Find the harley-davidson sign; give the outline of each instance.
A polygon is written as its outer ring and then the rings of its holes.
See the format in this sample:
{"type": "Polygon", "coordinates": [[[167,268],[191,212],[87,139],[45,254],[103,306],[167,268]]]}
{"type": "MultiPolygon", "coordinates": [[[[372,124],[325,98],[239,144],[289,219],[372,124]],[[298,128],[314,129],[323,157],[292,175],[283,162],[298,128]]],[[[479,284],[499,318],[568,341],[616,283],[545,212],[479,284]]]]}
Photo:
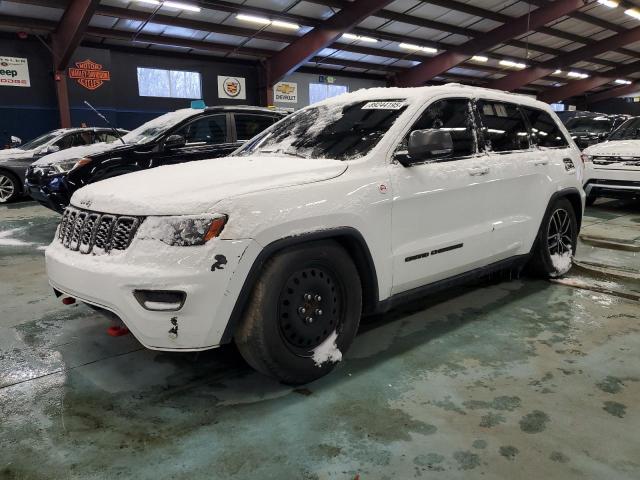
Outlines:
{"type": "Polygon", "coordinates": [[[76,67],[69,68],[69,78],[75,79],[80,85],[89,90],[94,90],[102,86],[104,82],[110,80],[110,72],[103,69],[103,65],[97,63],[88,59],[83,61],[75,63],[76,67]]]}

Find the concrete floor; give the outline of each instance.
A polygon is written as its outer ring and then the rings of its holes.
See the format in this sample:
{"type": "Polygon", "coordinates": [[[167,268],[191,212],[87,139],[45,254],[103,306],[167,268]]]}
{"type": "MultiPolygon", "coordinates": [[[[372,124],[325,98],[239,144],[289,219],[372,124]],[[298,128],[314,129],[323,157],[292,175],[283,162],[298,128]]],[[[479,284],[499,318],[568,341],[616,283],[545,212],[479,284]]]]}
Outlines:
{"type": "Polygon", "coordinates": [[[106,322],[83,305],[65,307],[55,300],[45,279],[42,248],[52,237],[58,217],[28,201],[0,208],[0,479],[99,479],[112,478],[161,479],[349,479],[468,478],[639,479],[640,471],[640,259],[632,249],[640,218],[640,203],[608,202],[589,210],[585,230],[596,236],[580,246],[582,267],[572,272],[566,284],[523,279],[513,281],[487,280],[440,295],[364,323],[351,351],[331,375],[298,390],[283,386],[249,370],[233,347],[197,354],[168,354],[144,350],[132,337],[110,338],[105,333],[106,322]],[[611,250],[606,238],[626,241],[632,248],[611,250]],[[621,276],[612,276],[606,265],[610,262],[621,276]]]}

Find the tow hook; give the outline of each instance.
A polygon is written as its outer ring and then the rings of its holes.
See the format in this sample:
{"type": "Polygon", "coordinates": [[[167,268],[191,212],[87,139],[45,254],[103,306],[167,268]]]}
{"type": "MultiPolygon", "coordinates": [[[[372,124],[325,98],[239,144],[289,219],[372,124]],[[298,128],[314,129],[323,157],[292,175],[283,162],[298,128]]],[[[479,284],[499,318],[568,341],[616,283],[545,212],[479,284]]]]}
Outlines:
{"type": "Polygon", "coordinates": [[[168,337],[171,339],[176,339],[178,336],[178,322],[177,317],[172,317],[170,321],[172,326],[168,333],[168,337]]]}
{"type": "Polygon", "coordinates": [[[71,297],[65,297],[62,299],[62,303],[65,305],[72,305],[76,303],[76,299],[71,297]]]}

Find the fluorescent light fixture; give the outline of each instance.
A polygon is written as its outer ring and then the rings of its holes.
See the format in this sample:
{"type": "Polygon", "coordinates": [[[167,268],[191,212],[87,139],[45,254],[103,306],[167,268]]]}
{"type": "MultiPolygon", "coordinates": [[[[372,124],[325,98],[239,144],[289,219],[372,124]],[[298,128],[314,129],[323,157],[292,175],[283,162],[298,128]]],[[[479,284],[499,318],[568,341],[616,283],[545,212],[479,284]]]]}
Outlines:
{"type": "Polygon", "coordinates": [[[640,20],[640,11],[634,8],[632,8],[624,11],[624,13],[630,16],[640,20]]]}
{"type": "Polygon", "coordinates": [[[236,19],[243,21],[265,25],[267,25],[271,24],[271,20],[267,19],[267,18],[250,15],[242,14],[237,14],[236,19]]]}
{"type": "Polygon", "coordinates": [[[373,43],[378,42],[378,40],[374,38],[370,37],[357,35],[349,33],[344,33],[341,37],[350,40],[366,42],[373,43]]]}
{"type": "Polygon", "coordinates": [[[587,74],[582,73],[573,71],[566,72],[568,77],[584,79],[589,77],[589,75],[587,74]]]}
{"type": "Polygon", "coordinates": [[[562,70],[558,69],[553,72],[554,75],[558,75],[562,74],[562,70]]]}
{"type": "Polygon", "coordinates": [[[521,69],[523,69],[527,67],[527,65],[523,63],[511,61],[512,60],[501,60],[500,59],[499,64],[503,66],[521,69]]]}
{"type": "Polygon", "coordinates": [[[619,4],[620,3],[616,0],[597,0],[598,2],[599,3],[610,8],[616,8],[619,4]]]}
{"type": "Polygon", "coordinates": [[[200,12],[201,10],[200,8],[194,5],[185,3],[167,0],[168,1],[152,0],[137,0],[138,3],[143,3],[156,6],[166,7],[196,12],[200,12]]]}
{"type": "Polygon", "coordinates": [[[478,62],[486,63],[489,60],[488,57],[479,55],[474,55],[476,56],[472,56],[471,60],[478,62]]]}
{"type": "Polygon", "coordinates": [[[277,20],[273,20],[271,23],[272,26],[277,27],[288,29],[297,30],[301,27],[297,24],[289,22],[277,20]]]}
{"type": "Polygon", "coordinates": [[[615,82],[617,84],[624,85],[628,85],[632,83],[633,82],[628,80],[622,79],[616,79],[615,82]]]}
{"type": "Polygon", "coordinates": [[[400,48],[416,51],[422,51],[428,53],[436,53],[439,51],[436,49],[431,47],[421,46],[413,44],[403,43],[399,43],[400,48]]]}

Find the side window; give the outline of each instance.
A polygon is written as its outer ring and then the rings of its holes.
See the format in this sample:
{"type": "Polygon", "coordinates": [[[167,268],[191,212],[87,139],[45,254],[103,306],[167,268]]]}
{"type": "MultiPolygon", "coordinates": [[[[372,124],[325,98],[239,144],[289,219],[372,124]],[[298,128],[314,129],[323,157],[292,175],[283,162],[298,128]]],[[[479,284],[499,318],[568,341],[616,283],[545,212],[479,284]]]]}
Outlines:
{"type": "Polygon", "coordinates": [[[227,142],[227,128],[226,115],[214,115],[200,118],[186,125],[173,133],[184,136],[187,145],[192,144],[218,144],[227,142]]]}
{"type": "Polygon", "coordinates": [[[528,118],[531,129],[531,137],[533,142],[539,146],[544,147],[568,147],[568,142],[564,135],[552,117],[548,113],[541,110],[529,108],[522,108],[528,118]]]}
{"type": "Polygon", "coordinates": [[[93,136],[92,132],[88,131],[86,132],[82,132],[74,133],[66,135],[55,143],[61,150],[77,146],[81,146],[91,144],[93,136]]]}
{"type": "Polygon", "coordinates": [[[477,103],[482,125],[482,131],[488,150],[495,152],[505,152],[517,150],[525,150],[530,147],[528,130],[524,118],[516,105],[508,103],[481,100],[477,103]]]}
{"type": "Polygon", "coordinates": [[[270,116],[245,114],[234,114],[235,118],[237,139],[238,141],[248,140],[264,130],[274,123],[274,118],[270,116]]]}
{"type": "Polygon", "coordinates": [[[411,128],[407,136],[405,137],[397,150],[407,150],[409,134],[415,130],[434,129],[449,132],[452,138],[453,146],[453,152],[446,159],[469,156],[476,153],[476,139],[474,121],[470,101],[467,99],[448,99],[436,101],[429,106],[411,128]]]}
{"type": "Polygon", "coordinates": [[[96,142],[112,142],[118,139],[119,138],[115,136],[115,134],[108,132],[96,132],[96,142]]]}

